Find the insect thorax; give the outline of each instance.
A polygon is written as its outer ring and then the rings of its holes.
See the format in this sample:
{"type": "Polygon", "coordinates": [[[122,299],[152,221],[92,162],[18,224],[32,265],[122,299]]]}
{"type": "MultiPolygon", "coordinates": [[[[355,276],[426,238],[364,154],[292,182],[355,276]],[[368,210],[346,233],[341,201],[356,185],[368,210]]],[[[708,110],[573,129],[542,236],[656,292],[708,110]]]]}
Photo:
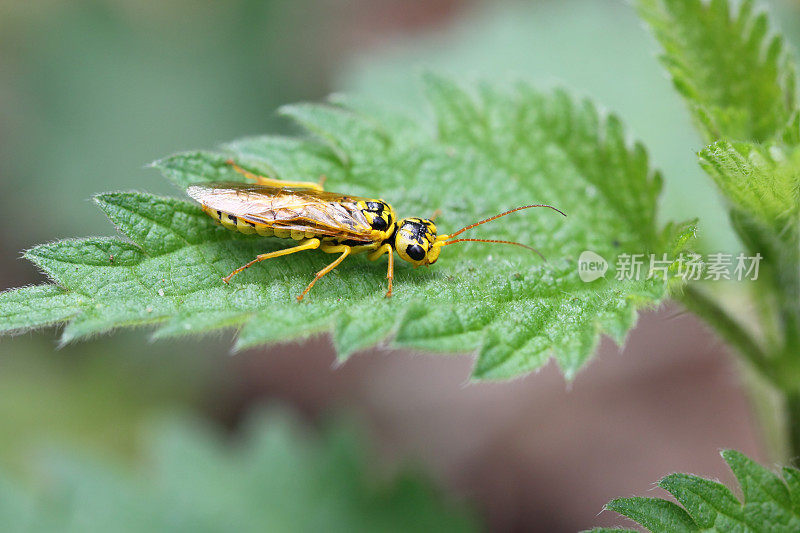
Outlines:
{"type": "Polygon", "coordinates": [[[396,218],[393,208],[387,203],[382,200],[359,200],[357,204],[369,225],[375,230],[386,233],[383,240],[387,238],[393,233],[395,224],[396,218]]]}
{"type": "Polygon", "coordinates": [[[322,237],[322,242],[331,245],[344,245],[351,247],[351,253],[358,253],[374,251],[381,247],[385,243],[394,243],[393,238],[396,228],[396,216],[392,207],[383,200],[358,200],[356,207],[372,229],[372,235],[369,241],[350,239],[346,237],[332,236],[322,237]]]}

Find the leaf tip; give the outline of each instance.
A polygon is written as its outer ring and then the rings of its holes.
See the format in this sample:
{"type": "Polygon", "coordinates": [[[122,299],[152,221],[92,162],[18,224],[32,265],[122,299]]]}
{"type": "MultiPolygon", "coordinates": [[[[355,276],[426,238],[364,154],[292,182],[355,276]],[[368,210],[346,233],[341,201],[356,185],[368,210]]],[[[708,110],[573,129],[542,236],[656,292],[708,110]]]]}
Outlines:
{"type": "Polygon", "coordinates": [[[299,103],[293,103],[289,104],[285,104],[278,107],[276,111],[277,115],[295,120],[297,120],[298,114],[302,113],[302,111],[307,104],[299,103]]]}
{"type": "Polygon", "coordinates": [[[105,211],[109,204],[113,204],[121,195],[121,193],[105,192],[107,193],[100,193],[96,194],[92,197],[92,201],[99,207],[105,211]]]}
{"type": "Polygon", "coordinates": [[[603,511],[611,511],[616,512],[622,514],[624,514],[620,512],[627,509],[630,503],[631,498],[616,498],[611,500],[603,506],[603,511]]]}
{"type": "Polygon", "coordinates": [[[337,369],[343,366],[351,357],[355,352],[354,350],[348,350],[344,351],[340,348],[337,348],[335,358],[332,364],[332,368],[337,369]]]}
{"type": "Polygon", "coordinates": [[[737,451],[733,449],[722,449],[720,452],[721,457],[730,465],[732,462],[740,460],[746,456],[737,451]]]}
{"type": "Polygon", "coordinates": [[[76,339],[75,335],[67,330],[65,330],[60,337],[58,341],[57,348],[61,349],[72,343],[76,339]]]}
{"type": "Polygon", "coordinates": [[[243,340],[238,336],[230,349],[230,355],[233,356],[238,354],[252,346],[243,340]]]}

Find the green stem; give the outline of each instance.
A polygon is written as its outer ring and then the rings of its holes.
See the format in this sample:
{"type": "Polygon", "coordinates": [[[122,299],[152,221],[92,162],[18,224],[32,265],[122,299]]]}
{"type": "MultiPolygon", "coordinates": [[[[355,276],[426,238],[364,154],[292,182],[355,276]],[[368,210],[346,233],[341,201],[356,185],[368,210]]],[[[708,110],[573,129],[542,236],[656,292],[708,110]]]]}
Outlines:
{"type": "Polygon", "coordinates": [[[794,464],[797,464],[800,457],[800,394],[791,394],[786,396],[786,409],[788,422],[789,444],[790,461],[794,464]]]}
{"type": "Polygon", "coordinates": [[[767,353],[748,330],[714,299],[695,286],[689,285],[679,297],[680,301],[690,310],[705,321],[740,354],[742,361],[748,367],[742,369],[742,379],[751,401],[763,435],[763,442],[772,461],[787,463],[800,456],[800,393],[794,394],[782,386],[786,383],[776,362],[782,360],[777,354],[767,353]]]}
{"type": "Polygon", "coordinates": [[[798,378],[798,363],[800,359],[800,351],[798,347],[796,338],[788,334],[787,339],[788,342],[782,354],[782,362],[788,376],[788,381],[795,386],[791,389],[786,389],[785,394],[785,409],[788,428],[789,448],[792,463],[796,464],[800,463],[800,389],[797,388],[798,378]]]}
{"type": "Polygon", "coordinates": [[[762,446],[769,462],[788,465],[794,453],[791,449],[792,444],[789,432],[790,419],[788,412],[787,397],[786,393],[767,380],[763,375],[742,359],[737,358],[737,366],[743,387],[747,395],[760,434],[762,446]]]}
{"type": "Polygon", "coordinates": [[[774,381],[768,359],[766,354],[759,344],[745,328],[735,319],[716,301],[710,297],[703,291],[689,284],[677,298],[690,310],[703,319],[729,343],[737,349],[741,356],[766,378],[774,384],[774,381]]]}

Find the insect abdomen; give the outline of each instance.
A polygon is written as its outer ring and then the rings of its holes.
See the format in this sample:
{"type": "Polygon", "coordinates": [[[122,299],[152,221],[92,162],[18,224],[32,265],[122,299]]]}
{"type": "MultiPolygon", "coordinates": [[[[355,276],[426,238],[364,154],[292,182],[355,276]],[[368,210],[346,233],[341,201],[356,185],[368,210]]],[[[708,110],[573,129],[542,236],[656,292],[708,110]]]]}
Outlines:
{"type": "Polygon", "coordinates": [[[203,210],[216,221],[226,228],[232,230],[238,231],[245,234],[252,234],[256,233],[261,236],[269,237],[274,236],[280,238],[291,238],[295,240],[300,240],[315,236],[312,233],[294,230],[275,228],[270,227],[264,224],[255,223],[245,219],[219,210],[215,210],[209,207],[204,205],[203,210]]]}
{"type": "Polygon", "coordinates": [[[203,210],[217,222],[228,229],[238,231],[242,233],[249,234],[258,233],[267,236],[273,236],[272,230],[263,225],[259,225],[222,211],[212,209],[204,205],[203,210]],[[267,230],[269,233],[262,233],[263,230],[267,230]]]}

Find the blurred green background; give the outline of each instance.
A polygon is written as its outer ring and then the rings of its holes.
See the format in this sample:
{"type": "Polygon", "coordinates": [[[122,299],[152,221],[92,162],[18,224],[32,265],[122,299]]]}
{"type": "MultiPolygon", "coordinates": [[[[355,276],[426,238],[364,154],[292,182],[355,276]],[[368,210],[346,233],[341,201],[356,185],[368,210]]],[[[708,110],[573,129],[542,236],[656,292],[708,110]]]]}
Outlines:
{"type": "MultiPolygon", "coordinates": [[[[19,257],[22,250],[39,243],[76,236],[113,234],[114,229],[88,200],[96,192],[133,189],[179,195],[154,171],[142,167],[154,159],[182,149],[205,148],[249,134],[293,131],[273,111],[283,103],[322,99],[333,91],[353,92],[423,114],[417,74],[428,67],[472,79],[529,79],[543,87],[561,85],[620,114],[632,136],[643,140],[666,177],[662,217],[676,220],[699,216],[701,246],[714,251],[737,249],[715,193],[695,161],[700,141],[683,106],[654,57],[655,46],[626,2],[587,0],[517,2],[362,0],[325,2],[233,0],[227,2],[95,0],[29,2],[0,0],[0,285],[0,289],[41,282],[43,277],[19,257]]],[[[608,498],[635,491],[624,477],[582,503],[552,504],[548,517],[526,489],[537,486],[536,472],[503,460],[485,467],[518,472],[487,480],[454,459],[503,439],[503,432],[528,425],[526,388],[539,388],[561,398],[564,386],[555,375],[536,376],[508,386],[462,387],[468,363],[444,363],[433,373],[414,358],[398,354],[362,356],[342,369],[332,369],[333,354],[325,339],[228,357],[229,335],[179,342],[149,343],[146,331],[127,332],[56,350],[56,331],[0,339],[0,469],[20,478],[36,479],[39,448],[57,446],[132,466],[142,459],[142,429],[165,413],[183,412],[234,432],[256,405],[280,401],[313,425],[335,412],[347,411],[360,421],[367,437],[379,451],[374,468],[385,475],[406,461],[423,463],[453,499],[468,500],[478,511],[478,521],[499,530],[567,531],[600,523],[594,517],[608,498]],[[418,411],[428,408],[408,398],[439,387],[424,376],[447,376],[448,395],[423,394],[455,427],[450,439],[433,431],[418,411]],[[502,431],[459,442],[455,439],[481,420],[505,420],[502,431]]],[[[696,360],[698,348],[714,363],[700,369],[717,376],[720,348],[692,323],[677,325],[706,344],[671,347],[668,366],[696,360]]],[[[768,4],[792,42],[800,40],[800,6],[788,0],[775,0],[768,4]]],[[[759,454],[752,431],[744,427],[735,437],[744,451],[759,454]]],[[[645,354],[665,316],[657,317],[643,335],[638,355],[645,354]]],[[[725,388],[745,415],[740,391],[726,380],[725,388]]],[[[628,467],[648,484],[661,475],[628,467]]],[[[560,501],[577,490],[567,484],[551,498],[560,501]]],[[[626,352],[629,365],[639,364],[634,341],[626,352]]],[[[588,438],[578,430],[566,440],[588,438]]],[[[701,444],[687,436],[687,448],[701,444]]],[[[606,359],[616,350],[604,345],[606,359]]]]}

